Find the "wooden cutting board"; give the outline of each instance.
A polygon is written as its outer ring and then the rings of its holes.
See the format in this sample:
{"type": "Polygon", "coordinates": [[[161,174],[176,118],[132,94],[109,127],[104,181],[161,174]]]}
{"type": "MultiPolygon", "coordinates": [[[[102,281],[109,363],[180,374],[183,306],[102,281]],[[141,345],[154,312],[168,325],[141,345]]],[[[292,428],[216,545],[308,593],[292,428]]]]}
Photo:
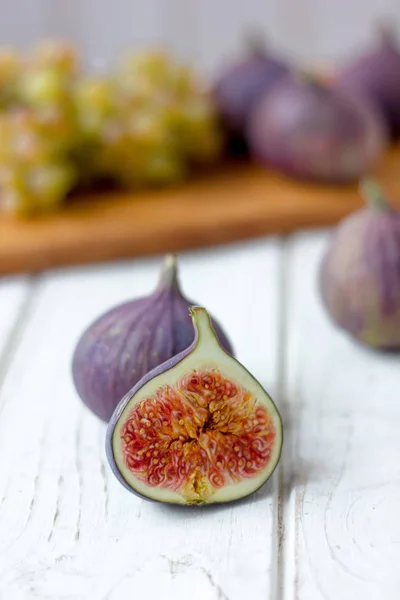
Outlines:
{"type": "MultiPolygon", "coordinates": [[[[27,221],[19,221],[7,216],[0,217],[0,274],[38,271],[48,268],[181,250],[224,243],[269,234],[288,233],[299,229],[332,225],[362,204],[356,186],[332,187],[302,183],[293,181],[249,163],[227,164],[216,172],[190,181],[173,189],[135,193],[105,192],[78,197],[57,214],[27,221]]],[[[395,204],[400,207],[400,148],[394,148],[387,153],[375,171],[386,192],[390,194],[395,204]]]]}

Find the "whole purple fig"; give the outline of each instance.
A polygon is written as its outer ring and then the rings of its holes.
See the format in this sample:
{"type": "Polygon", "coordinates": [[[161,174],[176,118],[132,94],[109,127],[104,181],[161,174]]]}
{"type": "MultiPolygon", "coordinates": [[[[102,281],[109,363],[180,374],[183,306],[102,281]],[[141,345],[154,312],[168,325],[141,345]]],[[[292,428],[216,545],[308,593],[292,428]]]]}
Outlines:
{"type": "MultiPolygon", "coordinates": [[[[151,295],[123,303],[113,308],[98,318],[83,334],[77,344],[72,361],[73,380],[78,394],[86,406],[101,419],[108,422],[119,401],[139,380],[151,370],[183,351],[194,341],[194,330],[188,308],[194,304],[183,295],[178,284],[176,258],[172,255],[167,255],[158,285],[151,295]]],[[[218,323],[213,319],[213,326],[221,344],[229,353],[233,354],[231,344],[218,323]]]]}
{"type": "Polygon", "coordinates": [[[289,67],[279,58],[271,55],[260,40],[253,35],[248,43],[248,53],[222,70],[214,84],[214,97],[224,124],[231,133],[240,137],[243,133],[246,122],[255,102],[261,93],[267,93],[282,76],[289,72],[289,67]]]}
{"type": "Polygon", "coordinates": [[[366,99],[357,97],[342,90],[333,89],[307,74],[299,74],[283,77],[268,94],[259,98],[249,119],[246,135],[250,151],[256,160],[268,167],[273,167],[290,176],[306,180],[339,184],[357,180],[365,174],[381,155],[387,144],[386,126],[380,112],[366,99]]]}
{"type": "Polygon", "coordinates": [[[359,92],[373,101],[385,117],[392,137],[397,139],[400,135],[400,51],[393,31],[387,26],[381,26],[379,30],[379,44],[369,52],[359,57],[353,62],[345,66],[338,74],[335,85],[339,87],[359,92]]]}
{"type": "Polygon", "coordinates": [[[392,350],[400,348],[400,213],[389,206],[380,188],[375,181],[370,179],[362,181],[361,190],[369,206],[350,215],[340,223],[322,260],[319,275],[319,285],[323,303],[330,316],[337,325],[347,331],[358,340],[377,349],[392,350]]]}

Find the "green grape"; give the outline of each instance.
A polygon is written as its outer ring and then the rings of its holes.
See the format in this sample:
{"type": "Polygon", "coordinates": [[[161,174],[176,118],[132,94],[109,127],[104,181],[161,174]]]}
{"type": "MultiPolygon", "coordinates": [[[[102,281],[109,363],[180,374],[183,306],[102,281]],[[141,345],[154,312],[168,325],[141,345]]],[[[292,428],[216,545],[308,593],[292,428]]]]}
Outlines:
{"type": "Polygon", "coordinates": [[[65,142],[69,147],[76,139],[78,125],[76,118],[73,94],[73,89],[77,76],[77,64],[75,54],[71,48],[60,43],[42,42],[36,48],[27,62],[20,78],[19,93],[21,104],[34,112],[41,124],[45,134],[59,138],[58,146],[65,142]]]}
{"type": "Polygon", "coordinates": [[[160,86],[164,84],[168,79],[170,72],[170,61],[168,56],[162,51],[151,51],[145,49],[134,52],[126,53],[122,58],[117,66],[116,77],[121,89],[140,94],[147,90],[150,91],[154,85],[160,86]]]}
{"type": "Polygon", "coordinates": [[[100,144],[96,147],[96,151],[92,159],[92,165],[97,173],[102,174],[107,177],[112,177],[116,167],[123,161],[129,139],[125,132],[121,128],[119,123],[117,121],[110,122],[99,132],[100,138],[100,144]]]}
{"type": "Polygon", "coordinates": [[[41,136],[46,139],[49,147],[53,153],[67,154],[71,152],[75,149],[76,145],[80,143],[81,133],[78,126],[75,113],[72,107],[55,107],[37,114],[37,126],[41,136]]]}
{"type": "Polygon", "coordinates": [[[74,93],[75,104],[79,123],[82,129],[85,133],[99,137],[102,128],[110,117],[115,114],[117,105],[114,88],[109,80],[105,78],[91,78],[79,81],[76,87],[74,93]]]}
{"type": "Polygon", "coordinates": [[[167,149],[161,149],[153,153],[150,153],[146,155],[136,154],[125,155],[125,162],[120,162],[119,168],[116,172],[116,179],[118,183],[124,187],[133,188],[139,188],[170,184],[179,182],[187,175],[185,164],[178,155],[170,153],[167,149]]]}
{"type": "Polygon", "coordinates": [[[22,82],[22,95],[25,101],[35,107],[44,107],[50,105],[64,103],[68,97],[65,81],[62,74],[53,69],[45,69],[26,74],[22,82]]]}
{"type": "Polygon", "coordinates": [[[153,150],[155,148],[166,147],[170,144],[172,147],[173,141],[171,138],[170,133],[164,123],[161,115],[156,112],[137,111],[128,117],[127,130],[132,140],[139,151],[153,150]]]}
{"type": "Polygon", "coordinates": [[[76,51],[72,45],[54,40],[42,40],[34,47],[33,55],[30,62],[38,69],[51,70],[55,70],[63,75],[74,76],[78,70],[78,59],[76,51]]]}
{"type": "Polygon", "coordinates": [[[0,113],[0,165],[8,158],[10,151],[10,144],[11,130],[8,117],[7,119],[7,113],[2,112],[4,113],[0,113]]]}
{"type": "Polygon", "coordinates": [[[53,163],[47,163],[40,165],[36,165],[28,169],[26,174],[28,187],[36,199],[37,206],[40,211],[45,210],[52,209],[59,206],[63,202],[66,195],[72,190],[76,183],[77,176],[76,171],[72,165],[66,162],[53,163]]]}
{"type": "Polygon", "coordinates": [[[0,80],[2,81],[14,77],[14,75],[18,73],[21,67],[20,61],[20,57],[17,51],[11,47],[0,47],[0,80]]]}
{"type": "Polygon", "coordinates": [[[194,92],[196,92],[196,85],[194,75],[192,71],[189,66],[185,65],[176,65],[173,74],[172,88],[174,97],[179,98],[183,100],[188,97],[194,92]]]}
{"type": "Polygon", "coordinates": [[[20,165],[2,163],[0,170],[0,185],[2,205],[1,203],[2,211],[19,215],[25,214],[25,208],[27,204],[27,194],[25,188],[23,170],[20,165]]]}
{"type": "Polygon", "coordinates": [[[92,77],[79,80],[74,88],[74,104],[78,126],[81,138],[76,147],[74,154],[79,167],[82,182],[87,185],[97,178],[109,177],[108,161],[103,160],[102,155],[103,147],[108,144],[113,129],[118,128],[119,113],[117,93],[111,80],[106,77],[92,77]]]}
{"type": "Polygon", "coordinates": [[[19,80],[21,68],[21,61],[17,52],[13,48],[3,47],[0,50],[0,108],[6,108],[12,103],[16,101],[19,80]]]}
{"type": "Polygon", "coordinates": [[[73,188],[76,182],[76,172],[73,166],[67,163],[54,163],[46,162],[42,164],[30,165],[12,164],[1,168],[0,185],[3,210],[19,217],[26,217],[48,212],[58,208],[64,203],[65,197],[73,188]]]}
{"type": "Polygon", "coordinates": [[[7,111],[0,119],[0,156],[6,152],[17,160],[42,161],[58,154],[66,154],[73,145],[74,141],[73,128],[64,114],[53,113],[41,114],[24,108],[7,111]]]}
{"type": "Polygon", "coordinates": [[[211,162],[217,159],[221,152],[222,148],[222,136],[217,124],[216,116],[212,106],[203,98],[197,98],[182,107],[180,129],[179,135],[183,150],[190,160],[205,162],[211,162]]]}
{"type": "Polygon", "coordinates": [[[175,183],[182,180],[186,175],[186,170],[184,162],[176,155],[169,153],[167,148],[148,157],[146,164],[143,168],[143,172],[149,184],[164,184],[175,183]]]}
{"type": "Polygon", "coordinates": [[[8,112],[2,114],[0,120],[0,159],[3,163],[9,161],[19,161],[34,160],[36,157],[43,158],[43,145],[40,140],[34,127],[32,127],[31,115],[26,111],[22,109],[8,112]]]}

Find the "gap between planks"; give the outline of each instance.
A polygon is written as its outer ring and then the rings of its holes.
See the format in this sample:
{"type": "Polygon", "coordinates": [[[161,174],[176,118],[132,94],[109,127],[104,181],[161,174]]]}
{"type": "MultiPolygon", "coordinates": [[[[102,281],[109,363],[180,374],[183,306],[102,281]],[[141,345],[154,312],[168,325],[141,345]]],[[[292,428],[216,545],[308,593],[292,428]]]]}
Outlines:
{"type": "Polygon", "coordinates": [[[287,370],[286,363],[287,359],[286,346],[287,342],[288,302],[288,268],[290,236],[281,237],[280,244],[278,278],[277,284],[279,303],[279,312],[277,325],[278,333],[277,337],[278,341],[277,380],[276,403],[283,422],[283,442],[282,455],[274,476],[274,530],[273,545],[274,567],[271,584],[271,600],[282,600],[284,592],[284,545],[286,533],[285,524],[285,494],[283,461],[286,445],[286,419],[287,421],[285,398],[285,381],[287,370]]]}
{"type": "Polygon", "coordinates": [[[40,276],[32,277],[27,280],[27,288],[24,293],[24,297],[16,313],[14,322],[8,333],[6,341],[0,353],[0,416],[2,410],[3,404],[1,396],[1,390],[9,368],[17,351],[20,342],[22,338],[25,328],[29,321],[33,311],[39,285],[40,276]]]}

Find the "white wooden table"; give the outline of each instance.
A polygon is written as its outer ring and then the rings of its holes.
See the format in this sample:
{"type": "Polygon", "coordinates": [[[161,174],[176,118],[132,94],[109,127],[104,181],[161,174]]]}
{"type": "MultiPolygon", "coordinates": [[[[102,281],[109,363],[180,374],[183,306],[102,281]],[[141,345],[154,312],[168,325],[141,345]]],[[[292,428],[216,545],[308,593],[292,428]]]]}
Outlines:
{"type": "Polygon", "coordinates": [[[148,292],[156,283],[160,258],[47,273],[35,278],[21,277],[0,280],[0,600],[190,600],[400,600],[400,359],[395,356],[384,356],[358,347],[330,324],[321,308],[316,291],[315,272],[327,238],[324,232],[298,235],[288,240],[268,239],[180,256],[182,284],[187,295],[210,309],[229,331],[240,359],[259,378],[277,402],[285,422],[284,456],[272,480],[252,497],[236,505],[202,508],[177,508],[145,502],[126,492],[111,474],[104,457],[104,426],[83,407],[73,389],[70,374],[70,358],[80,332],[93,318],[113,304],[148,292]]]}

